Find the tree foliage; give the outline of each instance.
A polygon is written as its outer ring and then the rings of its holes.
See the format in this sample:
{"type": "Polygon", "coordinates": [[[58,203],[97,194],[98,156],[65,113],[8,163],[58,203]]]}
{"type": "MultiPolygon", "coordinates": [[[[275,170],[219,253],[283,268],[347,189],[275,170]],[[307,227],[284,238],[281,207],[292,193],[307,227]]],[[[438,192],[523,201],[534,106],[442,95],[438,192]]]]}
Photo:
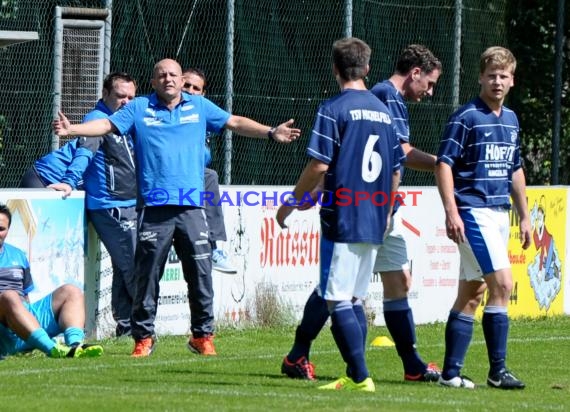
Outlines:
{"type": "MultiPolygon", "coordinates": [[[[522,152],[528,184],[538,185],[549,184],[551,179],[553,123],[554,113],[555,57],[555,44],[557,13],[556,0],[509,0],[507,7],[507,41],[518,62],[515,79],[515,85],[510,94],[509,106],[518,114],[521,127],[522,152]]],[[[561,128],[560,133],[560,149],[558,153],[560,163],[559,176],[559,184],[566,184],[570,182],[570,56],[570,11],[567,4],[565,10],[562,80],[561,128]]]]}

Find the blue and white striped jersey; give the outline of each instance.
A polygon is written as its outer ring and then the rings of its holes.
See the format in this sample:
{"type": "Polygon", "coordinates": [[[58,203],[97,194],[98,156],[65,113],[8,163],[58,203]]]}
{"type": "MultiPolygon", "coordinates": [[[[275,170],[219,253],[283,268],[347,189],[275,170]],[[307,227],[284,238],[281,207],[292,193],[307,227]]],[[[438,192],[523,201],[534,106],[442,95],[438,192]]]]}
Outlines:
{"type": "MultiPolygon", "coordinates": [[[[409,143],[410,138],[409,117],[407,106],[402,95],[395,87],[392,82],[388,80],[377,83],[371,90],[372,93],[386,105],[391,115],[397,138],[400,143],[409,143]]],[[[403,182],[405,170],[404,165],[406,157],[402,151],[402,157],[400,160],[401,165],[400,170],[400,181],[403,182]]],[[[393,212],[396,213],[402,203],[397,202],[394,206],[393,212]]]]}
{"type": "Polygon", "coordinates": [[[335,242],[382,244],[391,194],[392,174],[399,169],[402,150],[395,133],[389,112],[385,105],[367,90],[359,90],[347,89],[336,96],[322,103],[318,111],[307,152],[309,156],[329,165],[325,178],[321,215],[322,233],[328,239],[335,242]],[[357,197],[366,197],[367,194],[371,199],[357,202],[357,197]],[[387,202],[381,206],[383,196],[387,196],[387,202]]]}
{"type": "Polygon", "coordinates": [[[386,105],[392,117],[393,123],[396,130],[398,141],[405,143],[409,143],[410,138],[409,119],[408,109],[403,97],[400,93],[389,80],[385,80],[376,84],[371,90],[372,93],[386,105]]]}
{"type": "Polygon", "coordinates": [[[458,208],[488,207],[501,207],[510,208],[510,195],[512,184],[512,174],[521,167],[519,129],[518,119],[513,111],[503,106],[500,116],[496,116],[486,104],[478,97],[456,110],[450,117],[445,129],[438,153],[438,162],[444,162],[452,167],[456,201],[458,208]]]}

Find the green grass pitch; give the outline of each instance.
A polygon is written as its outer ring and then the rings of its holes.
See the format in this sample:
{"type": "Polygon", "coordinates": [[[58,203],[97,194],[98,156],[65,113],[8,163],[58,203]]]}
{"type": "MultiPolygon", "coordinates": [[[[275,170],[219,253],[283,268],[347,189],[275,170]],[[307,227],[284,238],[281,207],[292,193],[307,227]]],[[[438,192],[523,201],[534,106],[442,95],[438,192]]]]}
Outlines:
{"type": "MultiPolygon", "coordinates": [[[[344,366],[327,326],[314,344],[311,359],[316,365],[318,382],[292,380],[280,374],[280,364],[292,341],[294,326],[270,329],[220,330],[216,337],[217,357],[204,358],[191,353],[185,348],[186,338],[182,336],[160,336],[155,354],[148,358],[134,359],[129,356],[133,345],[130,339],[104,340],[105,354],[100,359],[50,359],[39,353],[8,358],[0,362],[0,409],[7,411],[288,411],[318,410],[329,411],[570,411],[570,377],[568,364],[570,357],[570,316],[533,320],[517,320],[511,322],[508,365],[528,386],[523,391],[504,391],[488,388],[485,384],[488,362],[480,323],[476,322],[474,335],[463,372],[479,385],[475,390],[444,388],[436,384],[404,382],[401,364],[393,347],[369,347],[367,353],[368,365],[376,385],[376,393],[319,392],[317,386],[343,375],[344,366]]],[[[417,326],[418,347],[425,361],[434,361],[441,365],[444,351],[444,323],[417,326]]],[[[389,334],[384,327],[374,327],[369,330],[368,340],[389,334]]]]}

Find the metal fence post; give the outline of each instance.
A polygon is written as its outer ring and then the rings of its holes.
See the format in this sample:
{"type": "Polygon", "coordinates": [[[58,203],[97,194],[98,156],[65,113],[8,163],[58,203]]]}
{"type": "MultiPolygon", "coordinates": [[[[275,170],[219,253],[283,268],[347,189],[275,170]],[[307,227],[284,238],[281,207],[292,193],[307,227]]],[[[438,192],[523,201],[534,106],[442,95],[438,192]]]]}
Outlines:
{"type": "Polygon", "coordinates": [[[560,141],[561,119],[561,104],[562,82],[563,51],[564,29],[564,4],[565,0],[558,0],[557,5],[557,16],[555,44],[555,69],[554,86],[553,117],[552,140],[552,151],[551,184],[555,185],[559,184],[560,150],[559,151],[560,141]]]}
{"type": "Polygon", "coordinates": [[[460,91],[461,65],[461,46],[462,24],[462,6],[463,8],[462,0],[455,0],[454,25],[454,41],[453,64],[452,101],[453,109],[459,107],[460,91]]]}
{"type": "Polygon", "coordinates": [[[345,11],[344,32],[346,37],[351,37],[352,35],[352,26],[353,8],[353,4],[352,0],[345,0],[345,11]]]}
{"type": "MultiPolygon", "coordinates": [[[[235,0],[227,0],[227,21],[226,44],[226,70],[225,101],[225,109],[231,113],[233,108],[233,82],[234,60],[234,36],[235,14],[235,0]]],[[[224,133],[224,163],[223,184],[227,185],[231,184],[232,158],[232,130],[226,129],[224,133]]]]}

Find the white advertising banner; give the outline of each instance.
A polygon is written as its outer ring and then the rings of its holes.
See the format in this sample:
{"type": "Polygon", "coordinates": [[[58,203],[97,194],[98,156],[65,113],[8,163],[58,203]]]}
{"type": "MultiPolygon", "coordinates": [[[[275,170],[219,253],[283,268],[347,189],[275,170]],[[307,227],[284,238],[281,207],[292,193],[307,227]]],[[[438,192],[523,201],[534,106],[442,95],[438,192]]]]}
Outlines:
{"type": "MultiPolygon", "coordinates": [[[[306,299],[317,283],[318,275],[320,231],[318,213],[314,210],[302,213],[295,213],[288,222],[290,227],[286,232],[281,230],[274,218],[280,199],[287,196],[286,188],[241,186],[222,187],[223,208],[228,241],[219,245],[225,250],[238,270],[237,274],[229,274],[213,271],[214,309],[217,323],[237,325],[254,315],[256,288],[269,287],[275,290],[282,304],[290,306],[294,314],[300,315],[306,299]]],[[[181,267],[174,252],[172,250],[160,286],[160,301],[156,321],[156,333],[188,334],[190,324],[186,284],[183,278],[181,267]]]]}
{"type": "Polygon", "coordinates": [[[215,305],[218,321],[233,323],[253,315],[256,288],[269,288],[275,291],[282,304],[287,305],[300,317],[305,301],[318,282],[318,275],[320,243],[320,226],[318,213],[315,208],[304,212],[294,212],[287,221],[288,229],[282,230],[275,219],[277,208],[290,194],[290,189],[258,186],[252,187],[232,186],[224,189],[232,200],[238,199],[248,192],[253,193],[247,202],[243,202],[223,205],[228,239],[225,248],[238,268],[238,275],[230,275],[213,272],[215,291],[215,305]]]}
{"type": "MultiPolygon", "coordinates": [[[[320,256],[320,222],[317,208],[293,212],[287,221],[288,228],[282,231],[275,219],[276,208],[290,193],[291,187],[247,186],[228,186],[221,189],[228,241],[219,244],[228,254],[238,272],[234,275],[213,271],[214,307],[217,325],[239,325],[255,315],[256,297],[263,290],[275,292],[281,304],[286,305],[293,318],[300,319],[307,298],[318,283],[320,256]]],[[[446,237],[444,213],[436,187],[402,187],[405,204],[398,214],[402,220],[413,279],[409,295],[409,301],[417,324],[445,321],[455,298],[458,284],[459,258],[457,246],[446,237]]],[[[190,320],[186,284],[176,254],[172,251],[168,259],[160,286],[160,298],[156,321],[156,333],[161,334],[189,334],[190,320]]],[[[94,292],[98,299],[98,307],[90,312],[97,313],[97,337],[113,335],[114,325],[110,310],[110,287],[112,276],[109,260],[104,250],[98,256],[95,279],[100,283],[94,292]]],[[[367,307],[376,325],[384,325],[382,306],[383,292],[379,274],[372,274],[367,307]]],[[[570,313],[570,299],[564,289],[564,313],[570,313]]],[[[565,290],[570,288],[568,277],[560,274],[565,290]]],[[[569,244],[560,238],[558,245],[565,248],[569,244]]],[[[520,308],[523,315],[531,309],[526,305],[520,308]]],[[[568,217],[565,226],[570,230],[568,217]]],[[[565,274],[568,263],[564,261],[565,274]]],[[[98,250],[90,246],[89,251],[98,250]]]]}
{"type": "MultiPolygon", "coordinates": [[[[415,323],[420,324],[447,320],[448,313],[455,299],[457,289],[459,262],[459,255],[456,245],[446,237],[445,216],[437,188],[430,187],[401,187],[400,191],[405,195],[403,199],[405,206],[401,207],[397,215],[402,221],[412,276],[412,285],[408,294],[409,302],[413,312],[415,323]]],[[[375,324],[384,325],[382,305],[383,295],[380,277],[378,273],[372,275],[367,303],[367,307],[373,310],[375,315],[375,324]]]]}
{"type": "MultiPolygon", "coordinates": [[[[276,292],[282,304],[289,307],[293,315],[299,320],[307,298],[318,283],[320,256],[320,225],[317,207],[304,212],[296,211],[287,220],[288,228],[282,231],[275,219],[277,207],[289,194],[290,188],[254,186],[228,186],[221,189],[228,241],[221,245],[239,271],[234,275],[213,271],[215,320],[220,324],[238,324],[254,315],[256,290],[260,288],[270,288],[276,292]]],[[[413,276],[413,284],[410,293],[410,302],[417,322],[422,323],[445,320],[455,296],[457,285],[458,254],[456,246],[445,236],[444,215],[436,188],[402,188],[409,201],[401,210],[413,276]]],[[[156,322],[156,333],[186,334],[189,330],[189,313],[185,283],[175,254],[171,253],[161,284],[160,302],[156,322]]],[[[382,287],[379,274],[373,274],[367,306],[373,313],[375,324],[383,325],[382,304],[382,287]]]]}
{"type": "MultiPolygon", "coordinates": [[[[274,219],[277,208],[290,193],[291,187],[247,186],[222,186],[222,198],[228,241],[219,244],[228,254],[238,271],[235,275],[213,271],[214,307],[217,324],[238,325],[255,316],[256,297],[269,289],[296,319],[300,319],[307,298],[318,283],[320,256],[320,226],[318,208],[294,212],[287,221],[288,229],[282,230],[274,219]]],[[[113,336],[115,328],[110,306],[111,296],[112,268],[108,253],[100,244],[92,227],[85,225],[83,192],[75,191],[64,201],[58,192],[45,189],[0,189],[0,202],[6,203],[12,210],[13,218],[7,241],[25,251],[30,262],[35,289],[30,296],[33,302],[66,282],[84,288],[87,308],[86,332],[98,338],[113,336]]],[[[447,239],[444,222],[445,217],[437,189],[433,187],[402,187],[405,204],[398,214],[402,220],[413,279],[408,298],[417,324],[445,321],[456,294],[459,263],[459,257],[456,245],[447,239]]],[[[570,313],[570,280],[568,276],[569,264],[565,257],[569,252],[565,234],[570,232],[570,217],[565,211],[570,195],[567,187],[529,188],[529,196],[535,196],[548,213],[547,225],[560,250],[561,270],[555,273],[562,286],[547,309],[536,310],[536,289],[525,265],[519,265],[519,253],[512,252],[513,273],[519,284],[512,310],[515,315],[570,313]],[[558,201],[561,192],[566,203],[558,201]]],[[[160,297],[155,331],[159,334],[189,334],[190,326],[187,287],[178,258],[172,249],[160,285],[160,297]]],[[[382,303],[383,293],[379,274],[372,274],[367,307],[376,325],[383,325],[382,303]]],[[[535,256],[538,249],[531,246],[525,253],[535,256]]]]}

